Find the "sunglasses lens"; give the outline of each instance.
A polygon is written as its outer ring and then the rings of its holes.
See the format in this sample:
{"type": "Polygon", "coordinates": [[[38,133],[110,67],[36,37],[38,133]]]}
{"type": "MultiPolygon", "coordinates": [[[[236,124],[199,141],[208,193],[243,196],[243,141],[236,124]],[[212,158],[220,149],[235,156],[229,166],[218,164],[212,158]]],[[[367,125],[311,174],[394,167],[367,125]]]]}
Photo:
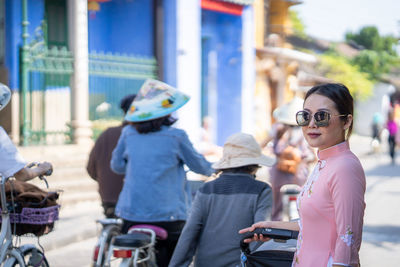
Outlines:
{"type": "Polygon", "coordinates": [[[307,126],[309,124],[310,120],[310,114],[308,112],[304,111],[300,111],[296,113],[296,120],[298,125],[301,126],[307,126]]]}
{"type": "Polygon", "coordinates": [[[314,114],[315,124],[319,127],[325,127],[329,125],[329,113],[325,111],[319,111],[314,114]]]}

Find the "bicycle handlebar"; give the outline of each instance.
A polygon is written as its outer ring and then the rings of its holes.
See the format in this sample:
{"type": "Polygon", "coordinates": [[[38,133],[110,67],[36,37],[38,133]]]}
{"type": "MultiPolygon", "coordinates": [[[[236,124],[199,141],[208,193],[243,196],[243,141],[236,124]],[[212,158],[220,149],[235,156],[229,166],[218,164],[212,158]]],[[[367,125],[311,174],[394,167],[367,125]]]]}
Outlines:
{"type": "Polygon", "coordinates": [[[240,246],[242,250],[243,251],[244,251],[248,250],[249,244],[250,243],[244,243],[245,238],[246,239],[251,238],[255,235],[253,234],[261,235],[261,234],[265,237],[267,237],[275,240],[282,240],[297,239],[299,232],[285,229],[273,228],[258,228],[254,230],[254,231],[243,234],[243,237],[240,242],[240,246]]]}
{"type": "MultiPolygon", "coordinates": [[[[39,179],[45,182],[46,186],[46,188],[50,188],[49,187],[46,177],[45,179],[45,176],[50,176],[54,170],[50,169],[45,172],[45,173],[38,176],[39,179]]],[[[41,164],[37,162],[33,162],[29,164],[26,166],[29,168],[35,167],[33,166],[38,166],[41,164]]]]}

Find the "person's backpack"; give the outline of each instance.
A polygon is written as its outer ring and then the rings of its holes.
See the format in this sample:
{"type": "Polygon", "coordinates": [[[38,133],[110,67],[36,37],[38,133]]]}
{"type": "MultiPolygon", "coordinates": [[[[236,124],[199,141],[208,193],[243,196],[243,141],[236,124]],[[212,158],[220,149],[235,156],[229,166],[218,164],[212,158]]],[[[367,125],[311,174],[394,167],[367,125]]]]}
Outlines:
{"type": "Polygon", "coordinates": [[[301,153],[299,149],[293,146],[289,145],[281,152],[278,158],[277,167],[277,169],[283,172],[291,173],[292,174],[296,174],[299,165],[301,161],[301,153]]]}

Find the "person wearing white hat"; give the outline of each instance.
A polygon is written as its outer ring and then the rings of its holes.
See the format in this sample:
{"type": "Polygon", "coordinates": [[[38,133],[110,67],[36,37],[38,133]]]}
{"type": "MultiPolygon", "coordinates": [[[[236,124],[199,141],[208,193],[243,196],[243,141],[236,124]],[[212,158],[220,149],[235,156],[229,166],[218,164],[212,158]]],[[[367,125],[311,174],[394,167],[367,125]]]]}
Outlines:
{"type": "MultiPolygon", "coordinates": [[[[3,128],[0,125],[0,174],[4,177],[8,178],[9,177],[14,176],[17,180],[24,181],[30,180],[40,175],[44,174],[50,170],[52,170],[52,166],[49,162],[44,162],[39,164],[35,167],[31,168],[25,167],[26,163],[9,137],[3,128]]],[[[11,96],[11,92],[9,88],[3,84],[0,83],[0,111],[7,105],[10,100],[11,96]]]]}
{"type": "Polygon", "coordinates": [[[179,240],[170,263],[170,267],[188,267],[194,258],[194,267],[223,266],[240,266],[240,237],[238,230],[245,226],[266,218],[270,218],[272,205],[272,192],[270,186],[266,183],[255,180],[255,174],[260,165],[271,166],[275,163],[275,159],[262,154],[261,149],[253,136],[245,133],[237,133],[229,137],[223,147],[223,155],[221,159],[212,165],[220,174],[218,178],[203,185],[198,191],[194,200],[190,215],[179,240]]]}
{"type": "Polygon", "coordinates": [[[187,217],[188,211],[191,204],[191,194],[189,185],[186,179],[185,165],[195,172],[209,177],[214,171],[208,161],[194,149],[185,131],[171,126],[176,120],[171,117],[171,113],[183,106],[190,98],[169,85],[156,80],[146,80],[131,105],[125,117],[128,125],[123,128],[121,135],[113,152],[110,164],[112,170],[117,173],[125,175],[124,185],[118,199],[115,214],[124,220],[122,232],[127,232],[130,226],[143,223],[152,224],[164,228],[168,233],[168,240],[158,240],[156,244],[156,259],[158,267],[167,266],[187,217]]]}
{"type": "Polygon", "coordinates": [[[274,201],[272,212],[272,220],[282,220],[282,213],[283,209],[281,187],[287,184],[296,184],[300,186],[303,185],[308,175],[308,165],[315,160],[315,154],[305,141],[300,128],[297,126],[296,117],[296,112],[302,109],[304,100],[296,96],[291,101],[275,109],[273,115],[277,122],[275,126],[276,133],[273,136],[273,152],[277,158],[277,163],[270,170],[270,181],[272,186],[274,201]]]}

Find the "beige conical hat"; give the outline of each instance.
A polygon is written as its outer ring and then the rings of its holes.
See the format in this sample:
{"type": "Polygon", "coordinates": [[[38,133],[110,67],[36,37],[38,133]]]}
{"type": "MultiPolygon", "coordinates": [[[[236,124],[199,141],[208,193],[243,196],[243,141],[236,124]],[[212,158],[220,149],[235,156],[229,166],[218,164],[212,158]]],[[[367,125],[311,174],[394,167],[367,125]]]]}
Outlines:
{"type": "Polygon", "coordinates": [[[301,110],[303,109],[303,105],[304,101],[302,98],[295,96],[291,101],[277,108],[273,111],[273,117],[279,122],[284,124],[296,126],[297,125],[296,118],[296,113],[301,110]]]}
{"type": "Polygon", "coordinates": [[[223,147],[223,155],[221,159],[217,162],[211,166],[215,169],[226,169],[240,167],[250,165],[257,165],[272,166],[276,162],[275,158],[269,157],[263,154],[259,145],[253,136],[248,134],[242,133],[236,133],[228,138],[223,147]]]}

